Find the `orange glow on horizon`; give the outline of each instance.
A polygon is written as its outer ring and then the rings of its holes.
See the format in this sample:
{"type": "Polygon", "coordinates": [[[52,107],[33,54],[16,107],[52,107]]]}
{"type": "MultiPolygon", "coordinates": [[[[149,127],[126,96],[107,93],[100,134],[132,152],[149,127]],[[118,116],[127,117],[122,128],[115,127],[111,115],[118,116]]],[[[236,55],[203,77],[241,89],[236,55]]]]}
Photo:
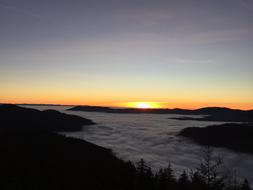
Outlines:
{"type": "Polygon", "coordinates": [[[31,98],[27,99],[17,98],[13,99],[9,98],[4,98],[0,99],[0,103],[24,104],[50,104],[69,105],[73,106],[78,105],[102,106],[110,107],[114,107],[139,108],[165,108],[171,109],[175,108],[190,109],[196,109],[206,107],[225,107],[233,109],[252,110],[253,108],[253,104],[249,102],[241,103],[234,103],[226,102],[228,103],[216,102],[191,102],[181,101],[167,102],[151,101],[153,102],[145,101],[135,101],[131,102],[123,101],[94,101],[96,100],[88,101],[84,101],[77,99],[73,99],[71,100],[67,97],[61,99],[53,98],[51,100],[46,97],[47,98],[31,98]]]}
{"type": "Polygon", "coordinates": [[[4,83],[2,86],[0,98],[0,103],[27,104],[45,104],[76,105],[104,106],[109,107],[130,107],[134,108],[138,107],[147,108],[167,108],[171,109],[175,108],[190,109],[196,109],[206,107],[224,107],[236,109],[249,110],[253,109],[253,104],[252,99],[253,91],[244,92],[239,90],[235,92],[229,91],[225,93],[225,91],[219,90],[219,96],[212,90],[193,91],[188,93],[180,88],[178,89],[170,90],[169,92],[156,90],[147,91],[140,89],[129,90],[125,87],[120,89],[109,88],[89,89],[81,88],[77,85],[73,85],[59,86],[55,84],[47,84],[35,85],[31,80],[31,84],[25,82],[23,86],[13,82],[13,84],[4,83]]]}

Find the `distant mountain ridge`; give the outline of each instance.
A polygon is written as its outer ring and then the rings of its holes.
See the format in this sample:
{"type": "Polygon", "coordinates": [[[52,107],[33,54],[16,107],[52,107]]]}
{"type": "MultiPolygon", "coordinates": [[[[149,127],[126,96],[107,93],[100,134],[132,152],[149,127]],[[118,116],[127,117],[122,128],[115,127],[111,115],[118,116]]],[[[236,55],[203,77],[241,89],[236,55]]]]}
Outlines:
{"type": "Polygon", "coordinates": [[[233,112],[235,113],[252,111],[253,113],[253,110],[248,110],[246,111],[237,109],[233,109],[222,107],[206,107],[198,109],[193,110],[187,109],[173,108],[175,109],[161,108],[146,108],[148,109],[140,108],[114,108],[98,106],[91,106],[86,105],[82,106],[75,106],[67,110],[72,111],[80,111],[97,112],[116,113],[149,113],[168,114],[182,114],[197,115],[201,115],[217,113],[224,113],[233,112]]]}
{"type": "Polygon", "coordinates": [[[125,113],[134,114],[144,114],[142,113],[151,114],[168,114],[189,115],[205,115],[205,117],[201,118],[187,117],[183,117],[171,118],[169,119],[184,120],[189,120],[208,121],[212,121],[233,122],[253,122],[253,110],[245,110],[233,109],[222,107],[207,107],[193,110],[174,108],[176,109],[156,109],[128,108],[121,108],[123,109],[106,107],[94,106],[76,106],[67,110],[70,111],[78,111],[97,112],[112,113],[116,113],[127,114],[125,113]]]}
{"type": "Polygon", "coordinates": [[[202,109],[203,114],[204,112],[208,113],[203,115],[208,115],[202,118],[184,117],[175,118],[173,119],[180,120],[189,120],[206,121],[211,121],[230,122],[253,122],[253,110],[250,110],[246,111],[240,110],[222,109],[217,109],[219,110],[214,109],[211,111],[207,109],[202,109]]]}

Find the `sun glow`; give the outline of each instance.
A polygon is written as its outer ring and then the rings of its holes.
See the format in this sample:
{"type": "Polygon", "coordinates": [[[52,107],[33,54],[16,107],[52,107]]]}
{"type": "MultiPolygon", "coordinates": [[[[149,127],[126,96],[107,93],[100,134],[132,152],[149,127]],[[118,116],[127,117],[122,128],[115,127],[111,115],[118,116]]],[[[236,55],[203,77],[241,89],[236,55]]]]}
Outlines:
{"type": "Polygon", "coordinates": [[[150,105],[147,103],[140,103],[135,106],[138,108],[150,108],[150,105]]]}
{"type": "Polygon", "coordinates": [[[154,102],[128,102],[126,105],[127,107],[138,108],[146,109],[151,108],[158,108],[162,107],[158,104],[160,103],[154,102]]]}

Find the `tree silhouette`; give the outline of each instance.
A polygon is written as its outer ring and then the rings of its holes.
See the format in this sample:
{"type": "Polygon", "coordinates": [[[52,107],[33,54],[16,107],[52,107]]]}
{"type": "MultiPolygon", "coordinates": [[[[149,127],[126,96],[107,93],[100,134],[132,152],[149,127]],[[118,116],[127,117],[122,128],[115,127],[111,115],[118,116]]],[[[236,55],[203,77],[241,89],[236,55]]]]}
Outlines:
{"type": "Polygon", "coordinates": [[[142,158],[137,164],[136,173],[136,189],[142,189],[151,190],[155,189],[155,180],[154,175],[151,169],[142,158]]]}
{"type": "Polygon", "coordinates": [[[206,184],[204,178],[203,179],[202,174],[201,176],[197,170],[195,173],[194,171],[191,175],[191,189],[196,190],[202,190],[206,189],[206,184]]]}
{"type": "Polygon", "coordinates": [[[249,183],[247,179],[244,179],[244,181],[241,187],[241,190],[251,190],[249,183]]]}
{"type": "Polygon", "coordinates": [[[161,168],[158,172],[154,173],[144,160],[142,158],[136,165],[136,170],[135,183],[134,190],[178,190],[250,190],[249,182],[245,179],[243,183],[239,183],[237,176],[231,172],[229,176],[225,171],[224,173],[223,160],[219,157],[215,157],[211,148],[207,146],[202,152],[200,163],[198,167],[191,171],[190,175],[185,170],[177,177],[175,176],[174,171],[170,163],[167,168],[161,168]]]}
{"type": "Polygon", "coordinates": [[[202,159],[200,165],[197,169],[197,170],[204,181],[207,187],[207,189],[215,189],[220,190],[218,189],[223,189],[224,185],[225,174],[224,176],[220,171],[222,169],[223,165],[223,161],[220,157],[216,158],[214,158],[213,154],[213,150],[209,147],[207,147],[203,150],[202,155],[202,159]]]}
{"type": "Polygon", "coordinates": [[[190,183],[191,183],[187,174],[186,171],[183,171],[183,172],[180,176],[178,180],[178,188],[179,190],[183,190],[189,188],[190,187],[190,183]]]}

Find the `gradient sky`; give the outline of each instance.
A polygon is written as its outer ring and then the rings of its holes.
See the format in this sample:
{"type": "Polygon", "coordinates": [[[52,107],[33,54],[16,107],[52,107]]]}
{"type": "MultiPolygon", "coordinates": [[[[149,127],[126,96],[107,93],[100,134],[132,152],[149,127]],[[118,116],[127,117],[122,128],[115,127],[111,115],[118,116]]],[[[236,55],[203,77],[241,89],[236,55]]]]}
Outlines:
{"type": "Polygon", "coordinates": [[[207,106],[223,106],[247,109],[253,109],[253,0],[248,0],[0,0],[0,102],[25,103],[46,103],[105,105],[118,106],[125,102],[142,101],[160,102],[163,107],[178,107],[193,108],[207,106]]]}

